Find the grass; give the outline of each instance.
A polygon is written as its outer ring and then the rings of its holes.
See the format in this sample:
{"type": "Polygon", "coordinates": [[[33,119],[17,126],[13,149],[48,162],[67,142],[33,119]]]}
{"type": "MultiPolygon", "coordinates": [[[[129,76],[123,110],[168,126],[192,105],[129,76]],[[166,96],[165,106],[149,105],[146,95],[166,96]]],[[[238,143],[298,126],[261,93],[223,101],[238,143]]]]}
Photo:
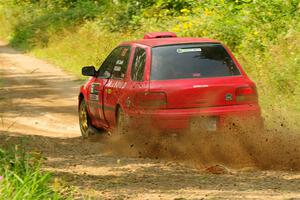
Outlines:
{"type": "Polygon", "coordinates": [[[22,145],[16,145],[12,147],[9,145],[5,145],[5,148],[0,148],[0,199],[7,200],[7,199],[16,200],[21,200],[26,199],[30,200],[51,199],[62,199],[61,195],[53,189],[53,182],[52,175],[48,173],[41,170],[41,164],[42,158],[40,154],[36,152],[30,152],[26,151],[22,145]]]}
{"type": "Polygon", "coordinates": [[[96,33],[88,24],[86,26],[81,28],[77,33],[70,32],[66,32],[63,37],[59,35],[51,38],[52,41],[48,44],[47,48],[36,48],[31,51],[36,57],[42,58],[51,62],[61,67],[67,71],[72,73],[80,77],[81,68],[82,66],[91,65],[99,66],[105,58],[110,51],[119,43],[123,40],[129,39],[126,35],[121,36],[118,34],[112,34],[105,32],[96,33]]]}
{"type": "MultiPolygon", "coordinates": [[[[122,41],[141,38],[145,32],[158,31],[174,31],[180,36],[207,37],[220,40],[232,49],[249,76],[257,83],[263,114],[266,120],[267,127],[286,130],[286,129],[299,130],[300,126],[300,55],[300,2],[295,0],[261,1],[246,0],[242,1],[206,0],[201,1],[183,0],[166,1],[156,0],[121,0],[117,1],[103,0],[55,0],[51,1],[41,0],[37,1],[29,0],[24,1],[16,0],[0,0],[0,38],[9,41],[11,45],[57,65],[79,77],[82,66],[87,65],[99,66],[111,50],[122,41]]],[[[7,144],[4,148],[0,148],[0,199],[56,199],[67,198],[61,196],[51,174],[41,170],[42,158],[40,154],[26,150],[23,146],[14,146],[10,149],[7,144]]]]}

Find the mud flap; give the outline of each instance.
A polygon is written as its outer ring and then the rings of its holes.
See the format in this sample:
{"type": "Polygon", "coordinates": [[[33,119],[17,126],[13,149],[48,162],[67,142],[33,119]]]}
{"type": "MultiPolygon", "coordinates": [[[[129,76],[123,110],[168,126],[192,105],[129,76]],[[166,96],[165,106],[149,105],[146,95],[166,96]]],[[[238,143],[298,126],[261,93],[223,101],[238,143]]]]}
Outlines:
{"type": "Polygon", "coordinates": [[[100,130],[96,128],[91,125],[90,125],[88,129],[89,133],[89,135],[94,135],[105,134],[103,133],[106,131],[100,130]]]}

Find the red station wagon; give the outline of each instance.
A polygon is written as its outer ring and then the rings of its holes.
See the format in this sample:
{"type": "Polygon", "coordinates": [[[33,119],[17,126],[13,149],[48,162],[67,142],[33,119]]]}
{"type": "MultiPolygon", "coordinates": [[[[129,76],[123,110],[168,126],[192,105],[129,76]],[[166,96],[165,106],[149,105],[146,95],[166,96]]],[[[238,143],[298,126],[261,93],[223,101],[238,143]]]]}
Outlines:
{"type": "Polygon", "coordinates": [[[158,130],[167,130],[216,131],[221,130],[231,124],[235,125],[239,121],[253,122],[261,125],[262,120],[255,83],[249,79],[238,62],[226,46],[215,40],[200,38],[181,38],[170,32],[156,32],[147,34],[140,40],[122,43],[111,52],[98,70],[93,66],[82,67],[82,75],[91,76],[89,80],[81,87],[79,97],[79,119],[82,136],[86,137],[98,130],[103,130],[122,133],[129,127],[134,129],[139,128],[146,130],[145,125],[150,126],[158,130]]]}

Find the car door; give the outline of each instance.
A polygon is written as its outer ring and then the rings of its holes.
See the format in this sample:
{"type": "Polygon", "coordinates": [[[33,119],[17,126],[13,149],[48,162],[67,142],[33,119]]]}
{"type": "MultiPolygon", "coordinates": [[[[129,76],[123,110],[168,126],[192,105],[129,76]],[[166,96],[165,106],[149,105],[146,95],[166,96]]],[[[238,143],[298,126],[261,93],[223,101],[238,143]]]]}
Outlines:
{"type": "Polygon", "coordinates": [[[97,127],[100,128],[107,128],[108,124],[106,119],[104,115],[103,108],[104,107],[103,102],[104,89],[109,80],[112,76],[112,71],[118,55],[121,49],[117,47],[117,48],[113,50],[100,67],[97,73],[97,76],[93,78],[92,83],[88,89],[89,95],[89,99],[88,103],[89,107],[89,113],[91,117],[92,124],[97,127]]]}
{"type": "Polygon", "coordinates": [[[115,126],[116,122],[116,108],[119,103],[120,105],[120,100],[124,94],[123,89],[126,85],[125,76],[126,76],[130,55],[130,46],[121,46],[120,45],[118,54],[114,60],[112,72],[112,76],[111,77],[104,86],[104,107],[103,106],[104,115],[108,123],[111,128],[115,126]]]}

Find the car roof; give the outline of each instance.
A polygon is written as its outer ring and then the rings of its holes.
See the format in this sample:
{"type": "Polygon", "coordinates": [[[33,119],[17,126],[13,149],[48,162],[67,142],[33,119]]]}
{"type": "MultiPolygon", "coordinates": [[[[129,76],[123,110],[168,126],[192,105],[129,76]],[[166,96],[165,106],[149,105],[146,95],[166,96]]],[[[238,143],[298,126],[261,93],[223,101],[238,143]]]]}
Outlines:
{"type": "Polygon", "coordinates": [[[127,45],[138,44],[147,46],[152,47],[168,45],[182,44],[199,43],[220,43],[219,41],[211,39],[205,38],[200,38],[182,37],[174,37],[170,38],[161,38],[147,39],[143,39],[132,41],[124,42],[119,45],[127,45]]]}

